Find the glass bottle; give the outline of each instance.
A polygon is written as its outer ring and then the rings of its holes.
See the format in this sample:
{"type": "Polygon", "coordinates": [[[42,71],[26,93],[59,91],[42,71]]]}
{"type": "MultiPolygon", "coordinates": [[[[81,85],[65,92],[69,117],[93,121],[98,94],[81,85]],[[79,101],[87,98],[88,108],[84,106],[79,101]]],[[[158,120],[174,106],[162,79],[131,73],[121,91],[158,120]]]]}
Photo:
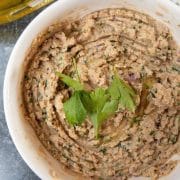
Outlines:
{"type": "Polygon", "coordinates": [[[12,21],[16,20],[38,9],[49,4],[55,0],[0,0],[0,24],[8,23],[12,21]]]}

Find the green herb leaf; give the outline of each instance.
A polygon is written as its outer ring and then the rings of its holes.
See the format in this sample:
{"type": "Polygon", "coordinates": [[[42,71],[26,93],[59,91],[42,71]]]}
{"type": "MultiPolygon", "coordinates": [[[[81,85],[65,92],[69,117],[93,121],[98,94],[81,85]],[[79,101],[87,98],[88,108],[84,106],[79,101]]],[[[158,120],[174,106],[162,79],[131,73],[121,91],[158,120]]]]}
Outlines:
{"type": "Polygon", "coordinates": [[[96,88],[98,89],[94,89],[96,90],[92,92],[91,91],[90,96],[92,100],[93,108],[93,112],[100,112],[104,106],[109,97],[109,96],[103,88],[96,88]]]}
{"type": "Polygon", "coordinates": [[[112,100],[107,102],[106,102],[102,110],[99,114],[98,117],[99,121],[103,122],[104,120],[108,118],[112,115],[114,114],[118,107],[118,100],[112,100]]]}
{"type": "Polygon", "coordinates": [[[61,81],[62,81],[68,86],[72,88],[77,91],[79,90],[83,90],[84,88],[82,84],[78,81],[75,80],[70,77],[59,72],[56,72],[56,74],[59,78],[60,76],[61,81]]]}
{"type": "Polygon", "coordinates": [[[67,121],[72,125],[80,125],[85,119],[87,115],[89,116],[93,124],[95,131],[95,135],[97,139],[99,135],[99,130],[103,122],[106,120],[115,113],[118,108],[118,104],[120,103],[122,107],[126,108],[132,111],[135,111],[135,105],[134,101],[135,93],[133,89],[115,74],[114,78],[110,87],[106,90],[102,88],[96,88],[94,91],[90,92],[85,91],[83,86],[80,82],[75,80],[68,76],[60,73],[59,72],[55,74],[57,74],[65,84],[74,89],[74,92],[70,99],[65,102],[64,105],[64,110],[66,117],[67,121]]]}
{"type": "Polygon", "coordinates": [[[108,90],[110,94],[112,99],[119,100],[119,102],[121,105],[123,107],[129,110],[134,112],[136,107],[135,105],[134,98],[136,94],[135,93],[133,89],[126,83],[123,80],[122,81],[116,73],[114,77],[111,85],[108,89],[108,90]]]}
{"type": "Polygon", "coordinates": [[[68,121],[70,125],[80,125],[85,119],[87,115],[86,109],[84,107],[81,101],[81,91],[75,91],[74,93],[69,100],[68,100],[62,105],[64,106],[64,110],[67,120],[68,121]]]}
{"type": "Polygon", "coordinates": [[[111,84],[108,89],[108,90],[110,94],[112,99],[116,100],[120,100],[119,99],[121,96],[118,85],[117,86],[117,82],[118,80],[116,78],[115,76],[111,84]]]}
{"type": "Polygon", "coordinates": [[[90,93],[90,95],[91,103],[93,108],[92,109],[89,113],[89,115],[93,124],[94,128],[95,136],[97,139],[99,135],[99,129],[102,123],[99,117],[99,114],[103,108],[105,104],[108,99],[109,96],[107,95],[105,90],[102,88],[96,88],[98,89],[94,89],[96,90],[90,93]]]}
{"type": "Polygon", "coordinates": [[[93,113],[89,114],[90,117],[94,127],[94,132],[96,139],[99,137],[99,130],[100,124],[98,120],[98,116],[97,113],[93,113]]]}
{"type": "Polygon", "coordinates": [[[93,109],[93,103],[89,92],[83,91],[81,93],[81,100],[84,106],[88,113],[92,113],[93,109]]]}
{"type": "Polygon", "coordinates": [[[118,100],[112,100],[107,102],[106,102],[103,108],[100,112],[97,113],[96,119],[94,119],[94,123],[93,123],[95,126],[95,135],[97,139],[98,137],[98,135],[99,129],[103,122],[113,115],[118,108],[118,100]],[[95,123],[97,124],[94,124],[95,123]]]}
{"type": "Polygon", "coordinates": [[[113,115],[116,110],[117,110],[118,106],[118,101],[116,100],[110,100],[109,101],[110,97],[106,90],[105,90],[101,88],[98,88],[94,90],[96,91],[90,93],[90,96],[87,102],[91,105],[91,108],[89,112],[88,110],[88,113],[91,119],[95,130],[95,135],[97,139],[99,135],[99,130],[102,123],[112,115],[113,115]]]}

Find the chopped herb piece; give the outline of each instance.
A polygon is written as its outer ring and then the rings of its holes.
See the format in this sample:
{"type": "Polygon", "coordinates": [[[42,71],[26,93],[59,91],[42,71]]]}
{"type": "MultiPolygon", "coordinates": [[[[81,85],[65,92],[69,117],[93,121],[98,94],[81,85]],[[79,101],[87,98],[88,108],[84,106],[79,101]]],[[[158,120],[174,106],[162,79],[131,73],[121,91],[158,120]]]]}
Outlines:
{"type": "Polygon", "coordinates": [[[73,88],[73,89],[78,91],[79,90],[83,90],[84,88],[82,84],[78,81],[75,80],[68,76],[58,72],[56,72],[56,75],[68,86],[72,88],[73,88]]]}
{"type": "Polygon", "coordinates": [[[132,122],[132,124],[137,123],[138,125],[141,120],[141,118],[139,117],[133,117],[132,122]]]}
{"type": "Polygon", "coordinates": [[[48,80],[45,80],[45,89],[48,85],[48,80]]]}
{"type": "Polygon", "coordinates": [[[102,152],[104,155],[106,153],[107,149],[105,148],[103,148],[99,151],[102,152]]]}
{"type": "Polygon", "coordinates": [[[155,133],[155,131],[151,131],[150,134],[150,135],[154,135],[155,133]]]}
{"type": "Polygon", "coordinates": [[[172,70],[177,71],[179,74],[180,72],[180,66],[176,65],[173,65],[172,68],[172,70]]]}
{"type": "Polygon", "coordinates": [[[174,144],[177,142],[177,137],[175,136],[171,136],[170,139],[171,143],[174,144]]]}

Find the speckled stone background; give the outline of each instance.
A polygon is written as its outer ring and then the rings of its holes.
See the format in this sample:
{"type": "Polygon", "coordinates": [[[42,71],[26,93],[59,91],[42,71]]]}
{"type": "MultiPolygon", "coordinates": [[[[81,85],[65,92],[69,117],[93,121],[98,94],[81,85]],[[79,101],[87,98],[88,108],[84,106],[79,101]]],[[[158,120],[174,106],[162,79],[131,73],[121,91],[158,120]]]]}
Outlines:
{"type": "Polygon", "coordinates": [[[31,170],[25,163],[17,151],[13,143],[9,134],[5,119],[3,107],[3,84],[4,76],[9,57],[12,50],[18,38],[22,32],[29,23],[40,11],[37,12],[32,14],[22,19],[12,23],[5,25],[1,25],[0,28],[0,180],[39,180],[39,179],[31,170]]]}
{"type": "MultiPolygon", "coordinates": [[[[30,169],[25,163],[22,159],[20,155],[18,153],[13,143],[9,134],[5,119],[3,107],[3,83],[5,71],[10,54],[17,40],[21,33],[29,23],[41,10],[39,10],[39,11],[28,16],[22,19],[12,23],[5,25],[0,26],[0,180],[39,180],[39,179],[30,169]]],[[[178,5],[180,5],[180,0],[171,0],[173,1],[178,5]]]]}

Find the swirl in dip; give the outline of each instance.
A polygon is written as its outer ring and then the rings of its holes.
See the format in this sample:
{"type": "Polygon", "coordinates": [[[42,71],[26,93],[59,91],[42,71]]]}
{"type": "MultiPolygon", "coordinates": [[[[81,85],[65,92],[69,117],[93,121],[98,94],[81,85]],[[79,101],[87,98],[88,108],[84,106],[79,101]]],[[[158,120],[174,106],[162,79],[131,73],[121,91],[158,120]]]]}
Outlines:
{"type": "Polygon", "coordinates": [[[176,161],[168,161],[171,157],[179,151],[179,144],[180,122],[178,112],[179,87],[180,79],[179,71],[178,50],[177,46],[169,30],[165,25],[142,13],[133,10],[123,9],[105,9],[87,15],[76,21],[63,22],[55,26],[50,26],[44,35],[35,41],[27,58],[28,63],[26,68],[22,85],[22,93],[24,101],[24,117],[30,122],[38,137],[47,150],[62,164],[73,171],[89,177],[107,179],[126,179],[133,176],[144,176],[156,178],[167,174],[174,168],[177,163],[176,161]],[[101,138],[95,140],[93,126],[91,122],[88,118],[81,126],[70,126],[67,122],[63,108],[63,104],[71,95],[71,91],[54,73],[58,71],[74,78],[75,72],[73,65],[72,59],[76,60],[78,72],[81,80],[90,91],[98,87],[107,88],[112,80],[112,70],[114,66],[122,79],[133,87],[138,95],[136,111],[135,113],[126,110],[120,109],[110,118],[104,122],[100,130],[100,134],[101,138]]]}

